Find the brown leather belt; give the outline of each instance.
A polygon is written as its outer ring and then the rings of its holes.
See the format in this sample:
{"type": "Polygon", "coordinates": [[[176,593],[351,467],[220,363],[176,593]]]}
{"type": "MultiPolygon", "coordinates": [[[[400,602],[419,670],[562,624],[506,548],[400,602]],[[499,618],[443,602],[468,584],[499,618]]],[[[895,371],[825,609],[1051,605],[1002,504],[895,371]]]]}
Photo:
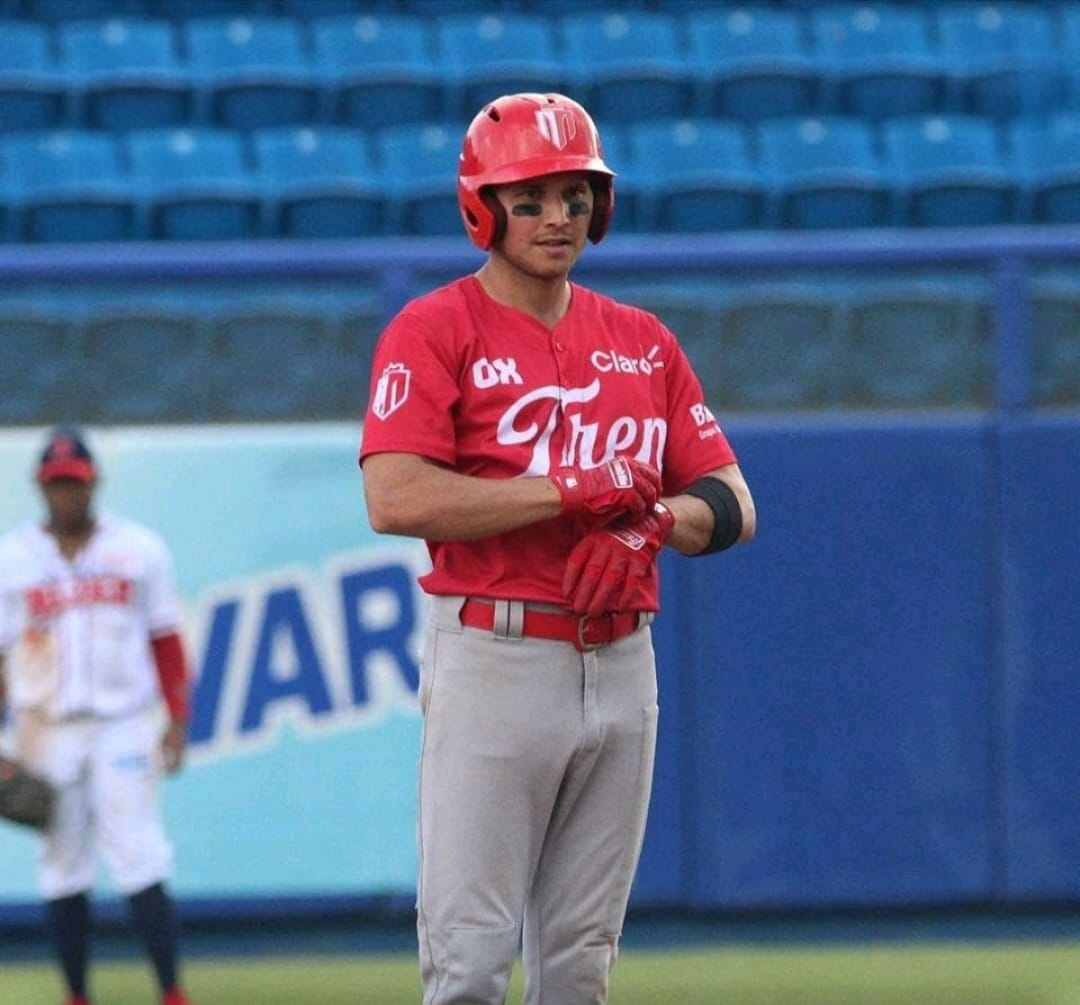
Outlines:
{"type": "MultiPolygon", "coordinates": [[[[636,631],[642,622],[639,612],[619,612],[593,617],[555,611],[544,611],[524,606],[520,636],[569,642],[582,652],[591,651],[616,641],[636,631]]],[[[495,606],[493,601],[470,598],[465,600],[460,612],[460,621],[464,626],[494,632],[495,606]]]]}

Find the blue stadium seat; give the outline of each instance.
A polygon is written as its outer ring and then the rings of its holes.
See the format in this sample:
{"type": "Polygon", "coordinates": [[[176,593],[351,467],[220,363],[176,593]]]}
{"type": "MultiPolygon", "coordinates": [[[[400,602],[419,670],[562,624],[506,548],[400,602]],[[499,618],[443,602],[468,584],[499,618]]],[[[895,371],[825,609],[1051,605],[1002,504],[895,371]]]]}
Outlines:
{"type": "Polygon", "coordinates": [[[1046,274],[1033,277],[1030,286],[1031,308],[1031,355],[1034,401],[1041,406],[1080,405],[1080,282],[1073,272],[1062,275],[1046,274]]]}
{"type": "Polygon", "coordinates": [[[363,288],[353,285],[348,292],[320,292],[316,294],[327,326],[327,350],[336,361],[320,379],[324,383],[321,389],[322,407],[328,417],[356,419],[362,415],[367,402],[370,380],[370,364],[376,342],[385,323],[384,297],[376,287],[363,288]]]}
{"type": "MultiPolygon", "coordinates": [[[[750,153],[747,128],[734,121],[702,118],[682,120],[672,123],[646,121],[627,127],[630,151],[629,174],[640,188],[640,229],[679,232],[704,232],[759,228],[768,219],[766,194],[750,153]]],[[[617,181],[617,207],[621,196],[622,178],[617,181]]]]}
{"type": "Polygon", "coordinates": [[[448,118],[470,120],[489,100],[508,93],[564,91],[564,73],[557,53],[555,32],[550,18],[517,13],[495,14],[489,12],[470,15],[448,15],[435,21],[435,40],[438,63],[443,74],[447,97],[444,112],[448,118]]]}
{"type": "Polygon", "coordinates": [[[282,15],[309,21],[317,18],[348,15],[355,17],[366,10],[372,9],[373,5],[367,0],[277,0],[277,11],[282,15]]]}
{"type": "Polygon", "coordinates": [[[456,178],[458,157],[465,124],[449,125],[432,123],[400,125],[380,130],[374,136],[389,213],[388,233],[414,235],[460,235],[463,227],[457,203],[456,178]]]}
{"type": "Polygon", "coordinates": [[[71,242],[131,239],[141,235],[139,212],[124,178],[115,138],[108,134],[69,130],[44,133],[15,134],[2,138],[0,155],[7,168],[7,185],[18,220],[17,231],[22,240],[46,242],[71,242]]]}
{"type": "Polygon", "coordinates": [[[970,282],[965,277],[945,278],[938,276],[928,279],[864,281],[847,286],[843,294],[846,310],[842,376],[844,404],[853,407],[984,407],[990,400],[991,349],[993,341],[989,293],[981,282],[970,282]]]}
{"type": "Polygon", "coordinates": [[[631,122],[651,118],[677,119],[694,113],[694,74],[686,60],[676,28],[676,18],[657,11],[639,11],[628,8],[603,12],[586,12],[563,17],[559,22],[561,45],[570,92],[580,99],[594,117],[612,122],[619,121],[631,122]]]}
{"type": "Polygon", "coordinates": [[[971,226],[1019,222],[1023,211],[1020,183],[1008,166],[997,130],[989,119],[966,116],[933,116],[929,117],[903,117],[882,123],[883,161],[896,192],[895,219],[899,225],[920,226],[971,226]]]}
{"type": "Polygon", "coordinates": [[[277,0],[143,0],[149,7],[148,12],[149,16],[172,19],[178,26],[193,18],[218,17],[248,17],[271,16],[277,14],[277,0]]]}
{"type": "Polygon", "coordinates": [[[0,242],[7,242],[19,239],[19,217],[14,204],[14,197],[13,186],[7,176],[3,159],[2,149],[0,149],[0,242]]]}
{"type": "Polygon", "coordinates": [[[642,215],[641,197],[643,193],[641,172],[634,168],[629,134],[630,126],[623,122],[609,123],[601,121],[596,123],[601,140],[604,162],[617,174],[616,189],[616,207],[611,226],[611,232],[637,232],[650,229],[642,215]]]}
{"type": "Polygon", "coordinates": [[[823,229],[885,226],[890,223],[891,192],[877,155],[870,126],[860,119],[828,116],[819,118],[765,120],[754,127],[759,165],[773,197],[773,225],[785,229],[823,229]]]}
{"type": "Polygon", "coordinates": [[[901,7],[887,3],[841,4],[828,3],[815,6],[810,15],[814,54],[823,79],[822,107],[833,114],[875,119],[941,111],[944,96],[944,76],[932,50],[928,16],[923,4],[901,7]]]}
{"type": "Polygon", "coordinates": [[[88,378],[83,362],[77,320],[64,308],[47,305],[39,298],[25,301],[5,299],[0,306],[0,343],[3,347],[3,364],[0,368],[0,424],[40,423],[43,416],[64,414],[71,421],[83,422],[93,418],[94,387],[88,378]]]}
{"type": "Polygon", "coordinates": [[[399,15],[366,15],[362,16],[318,18],[311,22],[314,61],[323,91],[324,118],[341,124],[373,129],[436,120],[442,115],[444,91],[435,56],[433,40],[425,22],[419,18],[399,15]]]}
{"type": "Polygon", "coordinates": [[[145,14],[149,0],[20,0],[18,7],[18,16],[30,21],[59,23],[81,19],[98,19],[128,17],[139,17],[145,14]]]}
{"type": "Polygon", "coordinates": [[[683,340],[686,351],[703,383],[707,401],[715,408],[761,411],[829,407],[839,404],[841,387],[839,376],[843,368],[837,306],[831,291],[819,284],[755,282],[749,279],[736,290],[716,290],[709,295],[712,322],[706,326],[705,338],[683,340]]]}
{"type": "Polygon", "coordinates": [[[951,2],[934,6],[938,57],[946,72],[948,84],[946,107],[950,112],[983,115],[1004,119],[1023,114],[1042,114],[1052,110],[1060,103],[1063,84],[1059,30],[1050,3],[981,3],[951,2]]]}
{"type": "Polygon", "coordinates": [[[150,237],[161,239],[242,239],[261,236],[262,191],[248,165],[243,141],[239,133],[209,128],[134,131],[123,138],[135,188],[141,202],[146,221],[145,228],[150,237]]]}
{"type": "Polygon", "coordinates": [[[248,298],[247,302],[225,303],[215,309],[209,321],[211,342],[210,412],[217,421],[286,420],[328,418],[329,398],[323,396],[323,381],[327,375],[355,365],[359,371],[359,362],[341,358],[334,350],[334,332],[321,306],[304,298],[276,297],[272,294],[248,298]]]}
{"type": "Polygon", "coordinates": [[[100,421],[108,423],[150,423],[209,420],[209,386],[212,365],[207,334],[188,298],[160,300],[145,298],[132,303],[104,304],[89,308],[82,325],[87,364],[105,393],[100,395],[100,421]]]}
{"type": "Polygon", "coordinates": [[[88,128],[117,131],[183,124],[191,121],[194,114],[193,92],[188,75],[180,61],[175,30],[169,22],[140,19],[112,19],[103,21],[79,21],[62,23],[57,27],[61,67],[71,83],[78,120],[88,128]]]}
{"type": "MultiPolygon", "coordinates": [[[[556,17],[573,14],[583,11],[611,11],[615,6],[611,0],[519,0],[520,5],[530,11],[556,17]]],[[[617,5],[620,9],[629,8],[640,8],[648,6],[647,0],[623,0],[617,5]]],[[[429,7],[439,4],[442,0],[404,0],[410,7],[417,2],[429,7]]],[[[482,6],[485,0],[472,0],[473,6],[482,6]]],[[[665,0],[665,3],[674,3],[674,0],[665,0]]],[[[694,0],[696,4],[701,0],[694,0]]],[[[489,5],[491,0],[486,0],[489,5]]]]}
{"type": "Polygon", "coordinates": [[[817,105],[818,69],[808,50],[805,19],[801,11],[757,4],[729,9],[701,8],[687,14],[684,20],[687,42],[687,57],[696,77],[696,107],[699,114],[751,121],[763,118],[810,113],[817,105]]]}
{"type": "Polygon", "coordinates": [[[266,232],[279,236],[297,238],[327,238],[373,236],[382,232],[384,193],[378,177],[367,134],[359,130],[334,127],[299,127],[254,131],[252,141],[256,171],[264,187],[269,218],[266,232]]]}
{"type": "Polygon", "coordinates": [[[312,122],[318,114],[319,91],[304,33],[296,19],[274,17],[210,18],[197,17],[184,22],[183,29],[187,57],[203,102],[202,118],[205,122],[227,128],[252,129],[312,122]]]}
{"type": "Polygon", "coordinates": [[[50,47],[50,32],[46,25],[29,21],[8,20],[0,22],[0,36],[3,40],[3,58],[0,62],[0,132],[56,128],[67,124],[67,83],[55,64],[50,47]]]}
{"type": "Polygon", "coordinates": [[[1048,119],[1037,117],[1020,117],[1008,125],[1007,136],[1014,173],[1022,187],[1026,198],[1025,219],[1038,223],[1080,223],[1080,114],[1063,113],[1048,119]]]}
{"type": "MultiPolygon", "coordinates": [[[[498,0],[494,3],[490,0],[455,0],[451,5],[444,0],[390,0],[389,8],[398,9],[405,13],[425,18],[437,17],[448,14],[451,7],[454,13],[491,13],[493,8],[498,8],[502,6],[514,7],[518,0],[512,0],[508,3],[498,0]]],[[[550,13],[546,2],[543,13],[550,13]]],[[[551,0],[551,8],[556,4],[551,0]]]]}
{"type": "Polygon", "coordinates": [[[1061,29],[1061,40],[1064,53],[1074,53],[1080,50],[1080,0],[1067,0],[1054,5],[1059,14],[1061,29]]]}

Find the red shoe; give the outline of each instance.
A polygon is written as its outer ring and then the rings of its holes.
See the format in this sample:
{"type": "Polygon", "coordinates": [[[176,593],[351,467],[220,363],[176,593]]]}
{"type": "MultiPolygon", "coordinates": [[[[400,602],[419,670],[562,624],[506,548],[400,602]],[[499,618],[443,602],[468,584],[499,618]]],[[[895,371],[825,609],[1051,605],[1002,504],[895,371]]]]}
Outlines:
{"type": "Polygon", "coordinates": [[[189,999],[186,996],[179,988],[174,988],[165,992],[162,1001],[162,1005],[190,1005],[189,999]]]}
{"type": "Polygon", "coordinates": [[[76,996],[72,996],[67,1000],[67,1005],[91,1005],[91,1004],[88,998],[76,996]]]}

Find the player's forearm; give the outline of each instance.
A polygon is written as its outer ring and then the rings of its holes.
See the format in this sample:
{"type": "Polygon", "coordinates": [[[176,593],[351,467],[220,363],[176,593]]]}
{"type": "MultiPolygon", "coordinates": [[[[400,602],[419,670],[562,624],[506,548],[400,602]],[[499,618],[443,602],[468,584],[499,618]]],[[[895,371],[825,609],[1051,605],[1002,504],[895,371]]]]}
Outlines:
{"type": "Polygon", "coordinates": [[[665,543],[669,547],[685,555],[697,555],[705,549],[709,542],[713,525],[713,516],[707,505],[699,499],[686,495],[662,499],[675,517],[675,524],[665,543]]]}
{"type": "Polygon", "coordinates": [[[561,510],[560,493],[549,478],[488,479],[466,476],[424,461],[416,463],[401,460],[397,455],[375,455],[364,460],[364,482],[369,521],[376,532],[431,540],[470,540],[502,533],[558,516],[561,510]]]}
{"type": "MultiPolygon", "coordinates": [[[[701,554],[709,545],[715,526],[714,514],[706,502],[695,496],[683,494],[663,500],[676,518],[675,526],[666,541],[667,545],[683,554],[692,556],[701,554]]],[[[756,512],[752,496],[738,466],[733,464],[709,473],[709,477],[718,479],[730,487],[738,503],[740,518],[739,533],[736,543],[745,543],[752,539],[756,531],[756,512]]]]}

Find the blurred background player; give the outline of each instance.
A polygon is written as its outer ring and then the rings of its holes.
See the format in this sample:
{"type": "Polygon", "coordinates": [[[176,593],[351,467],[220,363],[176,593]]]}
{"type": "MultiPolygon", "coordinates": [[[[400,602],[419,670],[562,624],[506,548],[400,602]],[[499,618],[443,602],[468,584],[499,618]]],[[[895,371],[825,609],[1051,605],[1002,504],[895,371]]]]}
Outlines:
{"type": "Polygon", "coordinates": [[[734,455],[675,336],[654,316],[570,283],[569,274],[588,241],[602,240],[613,212],[615,187],[592,119],[578,103],[561,95],[520,94],[502,97],[485,106],[467,129],[459,163],[458,196],[466,231],[489,256],[479,270],[406,305],[384,332],[374,355],[372,392],[360,452],[369,518],[376,531],[426,539],[434,568],[419,581],[433,599],[419,690],[424,723],[420,770],[418,932],[425,1005],[503,1005],[520,938],[528,1005],[604,1004],[644,832],[656,738],[657,690],[650,622],[658,607],[657,555],[664,543],[689,556],[716,552],[753,537],[756,519],[752,498],[734,455]]]}
{"type": "Polygon", "coordinates": [[[165,886],[173,855],[159,811],[159,775],[177,771],[183,763],[187,733],[188,683],[171,555],[157,533],[115,515],[94,513],[93,500],[98,483],[96,464],[79,430],[59,428],[50,435],[35,475],[46,507],[45,523],[29,522],[0,538],[0,703],[6,698],[13,720],[16,754],[23,763],[57,787],[59,798],[53,822],[41,838],[38,880],[71,1005],[87,1005],[91,894],[100,850],[118,891],[126,898],[131,924],[147,948],[165,1005],[188,1005],[178,979],[178,934],[172,899],[165,886]],[[163,736],[160,711],[162,699],[168,714],[163,736]]]}

